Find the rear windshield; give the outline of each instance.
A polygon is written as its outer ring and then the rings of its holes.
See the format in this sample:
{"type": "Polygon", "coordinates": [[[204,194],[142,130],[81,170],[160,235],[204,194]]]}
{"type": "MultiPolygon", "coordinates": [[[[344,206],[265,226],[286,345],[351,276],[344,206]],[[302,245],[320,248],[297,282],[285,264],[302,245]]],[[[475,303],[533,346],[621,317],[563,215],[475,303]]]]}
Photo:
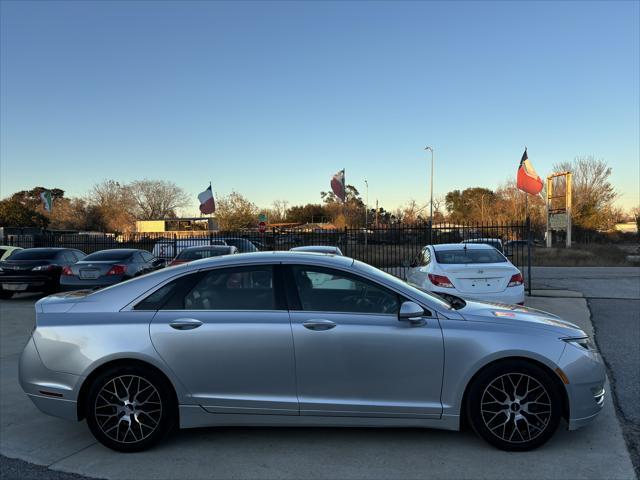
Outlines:
{"type": "Polygon", "coordinates": [[[230,253],[230,249],[225,247],[221,248],[213,249],[194,249],[184,250],[176,257],[179,259],[190,260],[194,260],[218,256],[225,255],[230,253]]]}
{"type": "Polygon", "coordinates": [[[82,259],[84,261],[119,261],[124,260],[128,258],[132,255],[132,251],[104,251],[94,253],[87,256],[82,259]]]}
{"type": "Polygon", "coordinates": [[[59,251],[55,250],[48,250],[24,249],[26,250],[16,251],[10,255],[10,260],[47,260],[54,259],[58,255],[59,251]]]}
{"type": "Polygon", "coordinates": [[[437,262],[443,264],[476,264],[493,263],[508,262],[504,256],[494,249],[461,249],[459,250],[444,250],[440,251],[436,250],[435,254],[437,262]]]}

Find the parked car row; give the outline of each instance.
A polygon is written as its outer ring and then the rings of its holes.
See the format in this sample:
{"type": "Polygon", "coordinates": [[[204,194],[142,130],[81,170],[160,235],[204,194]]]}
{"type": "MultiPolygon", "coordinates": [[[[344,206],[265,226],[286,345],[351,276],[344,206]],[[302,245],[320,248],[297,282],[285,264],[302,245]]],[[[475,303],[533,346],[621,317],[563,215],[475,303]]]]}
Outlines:
{"type": "MultiPolygon", "coordinates": [[[[166,260],[144,250],[123,248],[102,250],[88,255],[78,249],[68,248],[26,248],[2,246],[0,250],[2,257],[0,261],[0,299],[8,299],[17,293],[36,292],[51,293],[66,291],[103,288],[152,272],[166,266],[166,260]]],[[[190,247],[181,245],[180,251],[170,265],[176,265],[202,258],[221,255],[236,254],[242,251],[238,247],[221,242],[221,245],[213,245],[190,247]]],[[[229,241],[238,240],[245,251],[258,251],[247,239],[228,239],[229,241]]]]}

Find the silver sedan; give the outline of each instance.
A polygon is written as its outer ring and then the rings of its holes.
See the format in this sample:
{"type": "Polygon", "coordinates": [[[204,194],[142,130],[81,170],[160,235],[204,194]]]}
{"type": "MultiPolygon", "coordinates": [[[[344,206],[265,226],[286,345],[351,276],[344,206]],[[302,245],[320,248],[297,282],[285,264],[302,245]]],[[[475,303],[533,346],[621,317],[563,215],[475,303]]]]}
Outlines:
{"type": "Polygon", "coordinates": [[[94,436],[106,446],[119,451],[138,451],[149,447],[175,428],[229,425],[310,426],[403,426],[457,430],[469,424],[479,436],[500,449],[521,451],[538,447],[551,437],[563,418],[571,431],[592,421],[603,408],[605,373],[601,359],[582,329],[553,315],[523,307],[459,301],[450,303],[370,266],[346,257],[294,252],[266,252],[204,259],[150,274],[96,292],[79,291],[45,297],[36,303],[36,326],[20,360],[20,385],[42,412],[72,420],[86,419],[94,436]]]}

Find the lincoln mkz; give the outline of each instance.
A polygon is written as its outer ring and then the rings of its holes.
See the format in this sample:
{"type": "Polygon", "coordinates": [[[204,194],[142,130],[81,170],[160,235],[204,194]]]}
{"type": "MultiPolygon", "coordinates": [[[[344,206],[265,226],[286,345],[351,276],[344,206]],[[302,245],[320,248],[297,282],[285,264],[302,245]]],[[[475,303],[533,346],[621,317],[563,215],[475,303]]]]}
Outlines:
{"type": "Polygon", "coordinates": [[[451,303],[435,294],[423,291],[371,266],[343,256],[293,252],[264,252],[211,258],[164,269],[97,291],[76,291],[44,297],[36,303],[36,325],[20,359],[20,382],[25,392],[42,412],[71,420],[85,420],[94,436],[107,447],[126,452],[145,450],[176,427],[232,426],[298,426],[423,427],[456,430],[469,425],[479,436],[500,449],[520,451],[538,447],[548,440],[563,420],[571,431],[592,421],[603,407],[605,375],[602,360],[584,331],[554,315],[525,307],[459,300],[451,303]]]}

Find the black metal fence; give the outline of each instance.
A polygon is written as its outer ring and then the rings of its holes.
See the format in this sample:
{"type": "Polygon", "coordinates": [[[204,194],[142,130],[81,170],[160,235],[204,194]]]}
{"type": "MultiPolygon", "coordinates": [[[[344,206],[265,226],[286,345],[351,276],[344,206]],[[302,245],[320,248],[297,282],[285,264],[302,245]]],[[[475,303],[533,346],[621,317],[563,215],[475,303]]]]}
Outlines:
{"type": "Polygon", "coordinates": [[[287,250],[293,247],[309,245],[339,246],[344,255],[360,260],[403,278],[407,267],[426,244],[459,243],[466,240],[499,239],[502,243],[505,254],[513,264],[519,267],[525,276],[527,285],[531,285],[530,271],[527,267],[529,258],[527,245],[531,243],[527,223],[517,224],[436,224],[431,230],[428,225],[419,227],[396,225],[384,228],[323,230],[306,231],[299,229],[271,229],[264,232],[251,231],[107,234],[76,234],[49,232],[41,235],[19,235],[7,237],[8,245],[25,247],[65,247],[78,249],[88,254],[104,249],[123,248],[135,248],[147,250],[158,257],[170,260],[185,246],[205,245],[233,239],[245,239],[250,241],[260,250],[287,250]]]}

